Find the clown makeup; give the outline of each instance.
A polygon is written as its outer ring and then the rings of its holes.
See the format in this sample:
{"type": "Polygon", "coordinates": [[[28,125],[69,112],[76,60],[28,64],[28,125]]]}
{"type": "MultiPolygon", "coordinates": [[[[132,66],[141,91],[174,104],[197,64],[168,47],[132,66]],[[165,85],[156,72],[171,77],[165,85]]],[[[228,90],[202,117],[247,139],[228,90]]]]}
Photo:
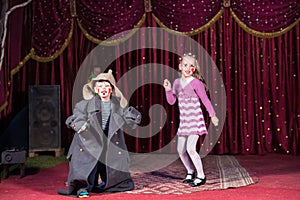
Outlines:
{"type": "Polygon", "coordinates": [[[110,99],[110,98],[112,91],[112,87],[110,83],[106,81],[99,81],[95,83],[95,85],[94,89],[96,93],[100,96],[101,100],[105,101],[109,101],[110,99]]]}
{"type": "Polygon", "coordinates": [[[192,76],[196,69],[195,65],[194,67],[195,59],[193,57],[185,56],[187,57],[183,57],[180,64],[179,65],[179,69],[181,70],[182,74],[184,77],[188,77],[192,76]]]}

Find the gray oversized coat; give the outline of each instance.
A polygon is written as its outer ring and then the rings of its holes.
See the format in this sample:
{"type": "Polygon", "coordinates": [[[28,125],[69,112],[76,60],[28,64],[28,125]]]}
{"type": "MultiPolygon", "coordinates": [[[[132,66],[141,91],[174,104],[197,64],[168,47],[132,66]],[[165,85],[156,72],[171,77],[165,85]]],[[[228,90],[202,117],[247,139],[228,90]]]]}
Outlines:
{"type": "Polygon", "coordinates": [[[70,160],[69,165],[70,169],[69,170],[68,181],[69,185],[74,185],[74,182],[87,182],[88,177],[91,172],[97,163],[99,161],[105,164],[106,170],[106,184],[104,189],[112,187],[125,180],[131,179],[129,171],[129,156],[126,145],[122,128],[125,123],[134,128],[135,128],[141,119],[140,113],[132,107],[124,109],[120,106],[119,102],[116,98],[112,97],[111,102],[111,115],[109,121],[109,128],[107,137],[103,132],[101,124],[101,102],[100,97],[96,96],[89,100],[83,100],[77,103],[73,111],[73,115],[68,118],[66,122],[67,126],[72,127],[76,132],[72,141],[67,157],[70,160]],[[102,153],[106,151],[106,155],[102,153]]]}

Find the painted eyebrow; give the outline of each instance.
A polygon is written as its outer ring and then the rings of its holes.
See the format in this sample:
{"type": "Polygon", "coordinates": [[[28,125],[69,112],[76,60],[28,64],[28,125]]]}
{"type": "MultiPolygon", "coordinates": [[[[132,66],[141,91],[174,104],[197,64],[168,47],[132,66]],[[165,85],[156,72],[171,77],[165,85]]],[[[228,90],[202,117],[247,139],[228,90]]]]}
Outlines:
{"type": "Polygon", "coordinates": [[[102,86],[102,85],[106,86],[110,86],[112,85],[108,83],[98,82],[99,83],[95,85],[98,86],[102,86]]]}

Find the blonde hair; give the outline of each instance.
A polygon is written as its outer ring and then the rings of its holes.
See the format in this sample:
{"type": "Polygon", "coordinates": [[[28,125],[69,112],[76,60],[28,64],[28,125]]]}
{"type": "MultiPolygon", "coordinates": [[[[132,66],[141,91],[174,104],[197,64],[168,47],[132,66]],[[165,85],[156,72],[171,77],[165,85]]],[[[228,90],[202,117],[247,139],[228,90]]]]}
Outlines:
{"type": "Polygon", "coordinates": [[[191,53],[190,53],[185,54],[187,53],[183,54],[183,56],[179,58],[180,63],[180,65],[183,59],[188,59],[188,60],[191,65],[191,66],[195,67],[195,71],[193,72],[192,76],[198,79],[202,82],[203,82],[204,85],[206,90],[207,90],[207,87],[205,82],[204,79],[200,73],[200,66],[196,58],[196,55],[191,53]]]}

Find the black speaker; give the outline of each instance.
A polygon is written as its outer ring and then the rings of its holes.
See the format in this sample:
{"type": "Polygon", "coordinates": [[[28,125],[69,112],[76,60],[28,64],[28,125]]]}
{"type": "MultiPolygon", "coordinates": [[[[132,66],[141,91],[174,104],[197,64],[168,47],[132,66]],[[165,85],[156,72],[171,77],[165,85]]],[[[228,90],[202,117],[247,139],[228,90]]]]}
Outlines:
{"type": "Polygon", "coordinates": [[[20,151],[10,150],[6,150],[1,153],[1,164],[12,164],[25,163],[26,159],[26,151],[24,150],[20,151]]]}
{"type": "Polygon", "coordinates": [[[56,149],[61,148],[61,137],[60,102],[60,85],[40,85],[38,86],[29,86],[29,146],[29,150],[40,149],[38,150],[56,149]]]}

